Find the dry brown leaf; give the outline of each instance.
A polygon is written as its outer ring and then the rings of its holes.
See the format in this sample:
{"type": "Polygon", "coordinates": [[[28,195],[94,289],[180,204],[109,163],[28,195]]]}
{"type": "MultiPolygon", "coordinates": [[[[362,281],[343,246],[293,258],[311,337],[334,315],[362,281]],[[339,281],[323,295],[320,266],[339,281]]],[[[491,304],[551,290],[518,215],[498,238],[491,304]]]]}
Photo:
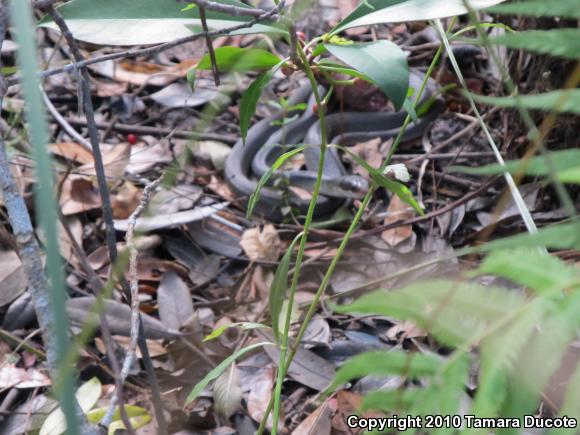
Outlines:
{"type": "Polygon", "coordinates": [[[235,201],[236,196],[227,184],[216,177],[216,176],[212,175],[210,181],[207,186],[210,190],[218,195],[223,199],[227,201],[235,201]]]}
{"type": "Polygon", "coordinates": [[[245,231],[242,236],[240,244],[246,254],[252,261],[261,260],[267,260],[274,261],[278,259],[280,252],[281,242],[275,227],[271,224],[266,224],[261,232],[259,228],[253,228],[245,231]]]}
{"type": "Polygon", "coordinates": [[[62,143],[57,143],[49,144],[48,148],[53,154],[71,161],[81,164],[93,164],[94,160],[92,152],[86,148],[82,145],[75,142],[64,142],[62,143]]]}
{"type": "Polygon", "coordinates": [[[122,83],[110,81],[102,81],[96,80],[92,76],[92,81],[96,83],[97,97],[105,98],[122,95],[126,93],[128,89],[128,83],[122,83]]]}
{"type": "Polygon", "coordinates": [[[300,424],[292,433],[292,435],[330,435],[332,427],[331,426],[331,415],[332,411],[328,401],[333,399],[328,399],[305,419],[300,424]]]}
{"type": "MultiPolygon", "coordinates": [[[[415,212],[409,205],[405,203],[397,196],[393,195],[387,211],[390,214],[385,218],[384,223],[386,225],[394,223],[398,221],[407,220],[415,217],[415,212]]],[[[408,239],[413,233],[412,225],[406,225],[386,230],[382,232],[381,236],[384,241],[393,247],[408,239]]]]}
{"type": "Polygon", "coordinates": [[[403,339],[410,338],[414,338],[425,337],[427,334],[417,327],[413,322],[408,321],[404,321],[396,324],[387,330],[386,335],[389,339],[394,340],[398,338],[403,339]]]}
{"type": "MultiPolygon", "coordinates": [[[[131,147],[129,143],[123,143],[116,145],[101,145],[104,169],[107,176],[109,178],[117,179],[123,176],[129,162],[131,147]]],[[[81,165],[78,169],[83,175],[95,175],[94,163],[81,165]]]]}
{"type": "Polygon", "coordinates": [[[101,207],[101,199],[98,190],[90,179],[76,175],[68,175],[62,184],[62,190],[60,200],[61,212],[66,216],[89,211],[101,207]]]}
{"type": "Polygon", "coordinates": [[[50,379],[44,374],[38,370],[19,368],[12,364],[5,364],[0,369],[0,389],[13,388],[37,388],[51,385],[50,379]]]}
{"type": "MultiPolygon", "coordinates": [[[[269,403],[274,386],[274,370],[271,366],[265,368],[260,371],[260,375],[256,377],[256,378],[249,393],[247,406],[248,412],[253,419],[258,422],[261,422],[269,403]]],[[[270,430],[272,427],[272,415],[270,414],[268,419],[267,426],[270,430]]]]}
{"type": "Polygon", "coordinates": [[[127,181],[117,188],[115,193],[111,197],[113,213],[114,219],[127,219],[138,206],[141,196],[141,191],[132,183],[127,181]]]}
{"type": "MultiPolygon", "coordinates": [[[[57,221],[59,241],[59,250],[62,256],[65,260],[76,268],[80,268],[80,262],[73,247],[72,243],[61,221],[57,221]]],[[[76,242],[80,246],[82,246],[82,239],[83,229],[82,224],[79,218],[75,216],[65,217],[66,223],[76,242]]]]}
{"type": "Polygon", "coordinates": [[[147,171],[160,164],[166,163],[170,163],[173,161],[173,157],[169,147],[159,142],[152,145],[141,143],[137,144],[130,149],[130,157],[128,165],[126,167],[127,172],[131,174],[139,174],[147,171]]]}
{"type": "MultiPolygon", "coordinates": [[[[380,152],[381,144],[381,138],[375,138],[368,141],[359,143],[354,146],[349,148],[349,150],[373,167],[377,168],[381,166],[383,159],[382,153],[380,152]]],[[[354,159],[347,154],[346,159],[351,162],[353,168],[353,172],[363,177],[368,180],[370,177],[367,171],[355,162],[354,159]]]]}
{"type": "Polygon", "coordinates": [[[91,65],[89,68],[104,76],[119,82],[129,83],[140,86],[147,84],[154,86],[165,86],[178,79],[185,77],[187,72],[197,62],[193,60],[187,60],[173,66],[167,66],[150,63],[131,60],[124,60],[119,62],[111,61],[103,62],[91,65]]]}
{"type": "MultiPolygon", "coordinates": [[[[164,355],[168,352],[166,347],[163,343],[163,340],[147,339],[146,341],[150,356],[156,358],[164,355]]],[[[131,338],[119,335],[115,335],[112,337],[116,343],[117,343],[127,351],[129,350],[131,338]]],[[[105,355],[107,354],[106,347],[102,339],[96,336],[95,343],[97,348],[101,353],[105,355]]],[[[136,348],[136,356],[139,358],[143,358],[139,348],[136,348]]]]}

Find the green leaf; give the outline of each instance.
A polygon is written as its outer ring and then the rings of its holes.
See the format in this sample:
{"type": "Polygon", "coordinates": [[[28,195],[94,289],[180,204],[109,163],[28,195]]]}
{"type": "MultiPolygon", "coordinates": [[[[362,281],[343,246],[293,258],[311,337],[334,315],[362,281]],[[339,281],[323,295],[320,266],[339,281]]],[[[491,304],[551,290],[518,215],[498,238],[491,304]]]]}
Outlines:
{"type": "Polygon", "coordinates": [[[487,104],[503,107],[514,108],[520,106],[527,109],[531,109],[547,111],[554,111],[560,113],[566,112],[571,113],[580,114],[580,89],[571,89],[569,90],[558,90],[535,95],[525,95],[518,98],[512,97],[494,97],[472,94],[473,98],[477,101],[487,104]]]}
{"type": "Polygon", "coordinates": [[[283,154],[279,157],[277,159],[259,181],[255,191],[251,195],[248,202],[248,206],[246,216],[250,218],[257,203],[259,202],[261,189],[265,186],[275,171],[280,168],[285,161],[301,152],[305,149],[305,146],[301,146],[294,149],[283,154]]]}
{"type": "MultiPolygon", "coordinates": [[[[145,408],[133,405],[124,405],[124,407],[132,427],[135,429],[142,427],[151,421],[151,416],[145,408]]],[[[115,431],[119,430],[126,429],[120,415],[120,408],[117,406],[113,415],[113,418],[108,428],[108,435],[114,435],[115,431]]],[[[108,410],[108,407],[104,407],[98,408],[92,410],[87,413],[87,418],[89,422],[95,424],[100,422],[108,410]]]]}
{"type": "MultiPolygon", "coordinates": [[[[369,0],[366,2],[362,2],[355,10],[339,23],[330,33],[334,34],[353,27],[367,26],[376,24],[402,22],[432,20],[438,18],[443,18],[467,13],[463,0],[369,0]]],[[[472,0],[468,3],[475,9],[479,9],[489,7],[502,2],[503,0],[472,0]]]]}
{"type": "Polygon", "coordinates": [[[478,274],[491,274],[505,278],[540,293],[569,290],[571,285],[575,288],[580,285],[580,273],[576,268],[569,266],[564,262],[553,256],[541,253],[533,249],[521,249],[519,250],[495,250],[488,256],[477,270],[478,274]]]}
{"type": "Polygon", "coordinates": [[[203,339],[203,342],[210,341],[220,337],[226,330],[234,327],[239,328],[245,330],[257,329],[262,328],[267,328],[267,326],[263,324],[259,323],[249,322],[235,322],[237,323],[232,323],[221,326],[215,329],[203,339]]]}
{"type": "MultiPolygon", "coordinates": [[[[217,66],[220,72],[229,72],[233,71],[238,72],[269,69],[280,63],[283,60],[271,53],[265,50],[256,48],[243,48],[231,46],[225,46],[214,49],[217,66]]],[[[208,70],[212,70],[211,60],[209,54],[205,54],[196,66],[197,69],[208,70]]]]}
{"type": "Polygon", "coordinates": [[[345,147],[338,145],[333,145],[349,154],[357,163],[368,171],[372,179],[377,185],[385,188],[399,197],[403,201],[415,209],[420,215],[424,215],[424,211],[417,201],[415,199],[410,189],[400,182],[393,180],[385,176],[378,170],[370,165],[366,161],[350,151],[345,147]]]}
{"type": "Polygon", "coordinates": [[[546,16],[555,16],[569,18],[580,18],[580,8],[577,0],[562,0],[556,1],[534,0],[528,0],[519,2],[512,2],[505,4],[495,6],[488,9],[487,12],[498,14],[520,15],[537,17],[546,16]]]}
{"type": "Polygon", "coordinates": [[[370,78],[392,101],[397,111],[401,108],[406,97],[409,81],[409,71],[406,54],[398,46],[389,41],[381,40],[369,43],[345,45],[325,44],[325,48],[333,55],[342,61],[370,78]]]}
{"type": "Polygon", "coordinates": [[[532,247],[543,246],[547,248],[560,249],[575,249],[580,248],[580,226],[574,222],[569,223],[559,223],[540,229],[536,234],[521,234],[496,240],[478,247],[478,252],[488,252],[495,249],[512,249],[516,247],[532,247]]]}
{"type": "MultiPolygon", "coordinates": [[[[183,12],[183,3],[173,0],[73,0],[57,8],[63,16],[76,39],[102,45],[140,45],[164,43],[202,31],[198,7],[183,12]]],[[[219,30],[251,21],[251,17],[236,16],[207,10],[206,14],[209,30],[219,30]]],[[[233,34],[264,33],[286,33],[280,28],[262,23],[234,32],[233,34]]],[[[220,0],[219,3],[245,8],[250,7],[235,0],[220,0]]],[[[39,24],[45,27],[57,28],[50,18],[46,17],[39,24]]]]}
{"type": "MultiPolygon", "coordinates": [[[[550,165],[549,166],[544,156],[537,156],[530,159],[525,163],[525,169],[523,174],[527,175],[542,176],[546,176],[550,174],[550,167],[561,177],[563,174],[568,177],[571,175],[566,171],[571,169],[580,168],[580,150],[576,149],[566,149],[568,150],[553,151],[549,152],[550,165]]],[[[505,162],[505,166],[494,164],[478,167],[453,166],[450,170],[477,175],[493,175],[506,173],[517,174],[520,170],[523,160],[513,160],[505,162]]]]}
{"type": "Polygon", "coordinates": [[[523,296],[513,292],[498,288],[481,286],[473,284],[441,280],[435,280],[427,282],[416,283],[395,291],[378,291],[364,295],[351,304],[333,308],[340,313],[354,313],[379,315],[412,321],[418,326],[431,333],[442,342],[453,345],[460,345],[465,343],[487,325],[500,319],[513,310],[521,306],[524,302],[523,296]]]}
{"type": "Polygon", "coordinates": [[[431,355],[418,353],[411,353],[400,350],[395,350],[391,351],[373,351],[360,354],[353,357],[348,360],[340,367],[327,391],[332,391],[343,384],[354,379],[369,375],[377,376],[398,375],[408,376],[416,378],[435,374],[441,365],[442,359],[431,355]]]}
{"type": "Polygon", "coordinates": [[[189,70],[188,70],[186,74],[186,79],[191,90],[193,93],[195,90],[195,84],[196,74],[196,70],[197,69],[193,68],[189,70]]]}
{"type": "Polygon", "coordinates": [[[262,346],[273,345],[273,343],[267,342],[259,342],[240,349],[225,359],[217,366],[208,373],[193,389],[186,399],[186,405],[190,403],[197,398],[210,382],[218,377],[237,359],[250,351],[262,346]]]}
{"type": "Polygon", "coordinates": [[[521,49],[537,53],[570,59],[574,60],[580,58],[580,29],[574,28],[565,28],[561,29],[552,29],[545,31],[540,30],[532,31],[525,31],[501,35],[490,39],[491,44],[502,45],[514,49],[521,49]]]}
{"type": "Polygon", "coordinates": [[[269,297],[270,313],[272,321],[272,327],[275,339],[277,343],[279,339],[280,326],[279,325],[281,311],[284,305],[285,296],[288,285],[288,274],[290,262],[295,245],[299,241],[303,234],[298,234],[294,239],[286,251],[276,270],[273,280],[270,287],[269,297]]]}
{"type": "Polygon", "coordinates": [[[370,82],[373,82],[369,77],[363,74],[355,69],[347,67],[345,65],[327,60],[328,59],[323,59],[318,62],[317,66],[326,71],[338,73],[347,75],[354,78],[360,78],[370,82]]]}
{"type": "MultiPolygon", "coordinates": [[[[96,404],[102,393],[102,386],[98,378],[94,377],[82,385],[77,391],[75,396],[81,409],[85,414],[96,404]]],[[[59,435],[65,432],[67,428],[65,417],[60,407],[48,415],[40,430],[39,435],[59,435]]]]}
{"type": "Polygon", "coordinates": [[[247,136],[251,120],[255,112],[258,101],[265,86],[270,82],[277,67],[275,67],[270,70],[259,75],[243,94],[240,103],[240,127],[242,140],[244,144],[247,136]]]}

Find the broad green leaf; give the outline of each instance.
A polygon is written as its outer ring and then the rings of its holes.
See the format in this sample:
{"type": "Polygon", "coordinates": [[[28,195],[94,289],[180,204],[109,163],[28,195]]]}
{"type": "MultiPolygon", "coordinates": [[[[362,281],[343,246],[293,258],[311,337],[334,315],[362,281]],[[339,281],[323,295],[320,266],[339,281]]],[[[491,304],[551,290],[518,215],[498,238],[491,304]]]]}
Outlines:
{"type": "MultiPolygon", "coordinates": [[[[231,46],[223,46],[215,49],[215,57],[219,73],[232,71],[241,72],[252,70],[260,70],[269,69],[280,63],[283,60],[271,53],[265,50],[256,48],[243,48],[231,46]]],[[[211,60],[209,54],[206,54],[199,62],[196,67],[197,69],[208,70],[212,70],[211,60]]]]}
{"type": "Polygon", "coordinates": [[[518,98],[512,97],[494,97],[472,94],[475,100],[486,104],[504,107],[514,108],[518,106],[528,109],[533,109],[547,111],[553,111],[561,113],[567,112],[570,113],[580,114],[580,89],[573,89],[569,90],[558,90],[535,95],[523,95],[518,98]]]}
{"type": "Polygon", "coordinates": [[[491,274],[505,278],[542,294],[551,291],[561,291],[568,290],[571,285],[575,287],[580,286],[580,272],[557,258],[550,255],[540,253],[533,249],[522,249],[518,250],[493,250],[476,271],[481,274],[491,274]]]}
{"type": "Polygon", "coordinates": [[[267,328],[267,326],[263,324],[259,323],[249,322],[238,322],[234,323],[223,325],[215,329],[203,339],[203,342],[213,340],[221,336],[227,329],[234,328],[239,328],[245,330],[257,329],[262,328],[267,328]]]}
{"type": "MultiPolygon", "coordinates": [[[[369,0],[360,3],[358,7],[332,30],[332,34],[340,32],[349,28],[385,23],[432,20],[438,18],[442,18],[459,15],[467,13],[463,0],[369,0]]],[[[489,7],[500,3],[505,0],[470,0],[469,3],[474,9],[480,9],[489,7]]]]}
{"type": "Polygon", "coordinates": [[[424,215],[423,209],[415,199],[409,188],[400,182],[393,180],[385,176],[377,169],[368,164],[366,161],[350,151],[345,147],[338,145],[334,145],[338,148],[349,154],[357,163],[368,171],[372,179],[377,185],[385,188],[399,197],[403,201],[415,209],[420,215],[424,215]]]}
{"type": "MultiPolygon", "coordinates": [[[[580,150],[576,149],[566,149],[568,150],[554,151],[549,152],[549,157],[552,169],[561,176],[569,170],[576,168],[580,168],[580,150]]],[[[453,171],[477,175],[491,175],[502,174],[506,172],[514,174],[518,173],[522,164],[522,160],[514,160],[505,162],[505,166],[494,164],[478,167],[473,167],[455,166],[451,168],[453,171]]],[[[528,160],[525,165],[524,175],[546,176],[550,174],[550,168],[544,156],[537,156],[528,160]]]]}
{"type": "Polygon", "coordinates": [[[424,389],[414,388],[407,388],[403,389],[379,390],[368,393],[364,396],[359,412],[365,412],[369,410],[376,410],[388,412],[401,411],[405,412],[415,403],[423,399],[424,393],[424,389]]]}
{"type": "Polygon", "coordinates": [[[269,298],[270,313],[272,322],[272,327],[275,339],[278,343],[279,338],[280,326],[281,310],[283,309],[286,291],[288,287],[288,275],[289,267],[295,245],[300,239],[302,235],[300,233],[292,242],[286,251],[276,270],[273,280],[270,287],[269,298]]]}
{"type": "MultiPolygon", "coordinates": [[[[202,30],[199,18],[199,7],[182,12],[183,4],[175,0],[73,0],[63,5],[59,9],[76,39],[102,45],[141,45],[162,43],[189,36],[202,30]]],[[[222,29],[250,21],[251,17],[234,16],[207,10],[206,14],[209,30],[222,29]]],[[[282,29],[266,24],[256,24],[250,28],[239,30],[234,34],[263,33],[283,33],[282,29]]],[[[235,0],[221,0],[218,2],[244,8],[250,7],[235,0]]],[[[45,17],[40,23],[41,26],[57,28],[49,18],[45,17]]]]}
{"type": "Polygon", "coordinates": [[[580,165],[566,170],[561,171],[557,175],[557,177],[562,183],[580,184],[580,165]]]}
{"type": "Polygon", "coordinates": [[[186,400],[186,405],[190,403],[197,398],[210,382],[219,376],[238,358],[250,351],[266,345],[273,345],[273,343],[267,342],[259,342],[240,349],[225,359],[216,367],[209,372],[194,388],[188,396],[186,400]]]}
{"type": "Polygon", "coordinates": [[[409,80],[409,70],[406,55],[398,46],[389,41],[382,40],[369,43],[344,45],[325,44],[325,48],[333,55],[345,63],[371,79],[391,100],[397,111],[401,108],[407,95],[409,80]]]}
{"type": "Polygon", "coordinates": [[[540,30],[518,32],[501,35],[490,39],[491,44],[502,45],[514,49],[521,49],[537,53],[570,59],[576,59],[580,58],[580,29],[574,28],[565,28],[561,29],[552,29],[544,31],[540,30]]]}
{"type": "Polygon", "coordinates": [[[246,216],[250,218],[257,203],[259,202],[261,189],[265,186],[275,171],[280,168],[285,161],[302,152],[305,148],[305,146],[301,146],[294,149],[283,154],[279,157],[277,159],[259,181],[255,191],[251,195],[248,202],[248,206],[246,216]]]}
{"type": "Polygon", "coordinates": [[[488,325],[502,318],[508,313],[522,305],[524,300],[522,295],[503,289],[443,280],[434,280],[421,283],[416,283],[395,291],[378,291],[364,295],[351,304],[333,308],[340,313],[354,313],[379,315],[412,321],[444,343],[455,345],[460,345],[465,343],[488,325]]]}
{"type": "Polygon", "coordinates": [[[355,356],[346,361],[340,368],[336,374],[335,378],[327,391],[332,391],[341,385],[353,379],[363,377],[369,375],[378,376],[397,375],[408,376],[417,378],[423,376],[434,375],[440,367],[443,360],[437,357],[416,352],[412,353],[399,350],[391,351],[376,351],[366,352],[355,356]]]}
{"type": "Polygon", "coordinates": [[[243,94],[240,103],[240,126],[242,141],[245,143],[251,120],[255,112],[258,101],[265,86],[270,82],[277,67],[275,67],[270,70],[259,75],[243,94]]]}
{"type": "MultiPolygon", "coordinates": [[[[151,416],[145,408],[133,405],[125,405],[124,407],[132,427],[137,429],[145,425],[151,421],[151,416]]],[[[114,435],[117,430],[126,429],[120,415],[119,407],[117,406],[113,415],[113,418],[108,428],[108,435],[114,435]]],[[[90,423],[96,424],[100,422],[105,415],[109,407],[103,407],[90,410],[87,414],[87,418],[90,423]]]]}
{"type": "MultiPolygon", "coordinates": [[[[77,391],[75,395],[76,398],[80,407],[85,414],[96,404],[101,395],[102,390],[102,386],[98,378],[94,377],[82,385],[77,391]]],[[[67,427],[65,417],[60,407],[50,413],[44,422],[40,430],[39,435],[59,435],[65,432],[67,427]]]]}
{"type": "Polygon", "coordinates": [[[546,16],[555,16],[569,18],[580,18],[580,3],[576,0],[560,0],[556,1],[536,0],[527,0],[525,1],[515,2],[494,6],[487,10],[487,12],[498,14],[503,14],[531,16],[537,17],[546,16]]]}

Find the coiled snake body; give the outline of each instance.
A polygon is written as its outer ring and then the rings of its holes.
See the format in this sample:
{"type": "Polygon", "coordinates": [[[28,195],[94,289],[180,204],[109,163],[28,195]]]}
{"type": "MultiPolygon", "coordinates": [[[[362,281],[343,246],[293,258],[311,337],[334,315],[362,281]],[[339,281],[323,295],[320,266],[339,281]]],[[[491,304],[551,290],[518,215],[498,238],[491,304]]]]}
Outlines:
{"type": "MultiPolygon", "coordinates": [[[[295,120],[280,127],[277,122],[285,115],[281,111],[256,123],[248,132],[245,145],[240,139],[234,146],[226,161],[225,168],[225,179],[234,192],[245,200],[256,190],[259,178],[268,170],[277,157],[286,150],[288,145],[303,143],[310,145],[304,151],[306,170],[276,171],[271,180],[283,178],[291,185],[313,192],[320,153],[321,134],[319,121],[313,109],[314,103],[310,86],[302,86],[295,91],[288,104],[292,106],[308,101],[308,108],[295,120]]],[[[346,112],[327,115],[327,136],[333,143],[348,146],[378,137],[384,140],[397,136],[406,116],[406,112],[346,112]]],[[[368,182],[360,176],[348,174],[335,148],[329,148],[326,154],[321,191],[314,214],[317,218],[329,215],[351,198],[362,197],[368,188],[368,182]]],[[[262,190],[255,211],[272,221],[280,221],[283,217],[281,209],[289,203],[301,215],[306,215],[310,200],[301,198],[291,192],[286,197],[281,190],[266,185],[262,190]]],[[[442,100],[436,100],[430,107],[426,114],[408,126],[402,140],[409,141],[421,137],[429,124],[440,114],[444,107],[442,100]]],[[[410,85],[417,93],[424,76],[411,69],[410,85]]],[[[426,102],[434,93],[436,88],[433,80],[429,79],[428,84],[420,103],[426,102]]],[[[291,116],[296,113],[289,112],[285,116],[291,116]]],[[[321,94],[326,91],[320,87],[321,94]]]]}

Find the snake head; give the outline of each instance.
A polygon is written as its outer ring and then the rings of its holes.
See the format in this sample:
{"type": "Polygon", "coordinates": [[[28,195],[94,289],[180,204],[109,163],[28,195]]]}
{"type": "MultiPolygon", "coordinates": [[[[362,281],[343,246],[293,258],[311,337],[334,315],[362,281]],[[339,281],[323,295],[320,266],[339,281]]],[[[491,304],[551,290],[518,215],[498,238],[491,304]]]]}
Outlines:
{"type": "Polygon", "coordinates": [[[357,198],[361,198],[368,192],[369,188],[369,184],[367,180],[358,175],[347,175],[335,179],[336,183],[337,190],[340,189],[340,194],[334,195],[341,197],[357,199],[357,198]]]}

